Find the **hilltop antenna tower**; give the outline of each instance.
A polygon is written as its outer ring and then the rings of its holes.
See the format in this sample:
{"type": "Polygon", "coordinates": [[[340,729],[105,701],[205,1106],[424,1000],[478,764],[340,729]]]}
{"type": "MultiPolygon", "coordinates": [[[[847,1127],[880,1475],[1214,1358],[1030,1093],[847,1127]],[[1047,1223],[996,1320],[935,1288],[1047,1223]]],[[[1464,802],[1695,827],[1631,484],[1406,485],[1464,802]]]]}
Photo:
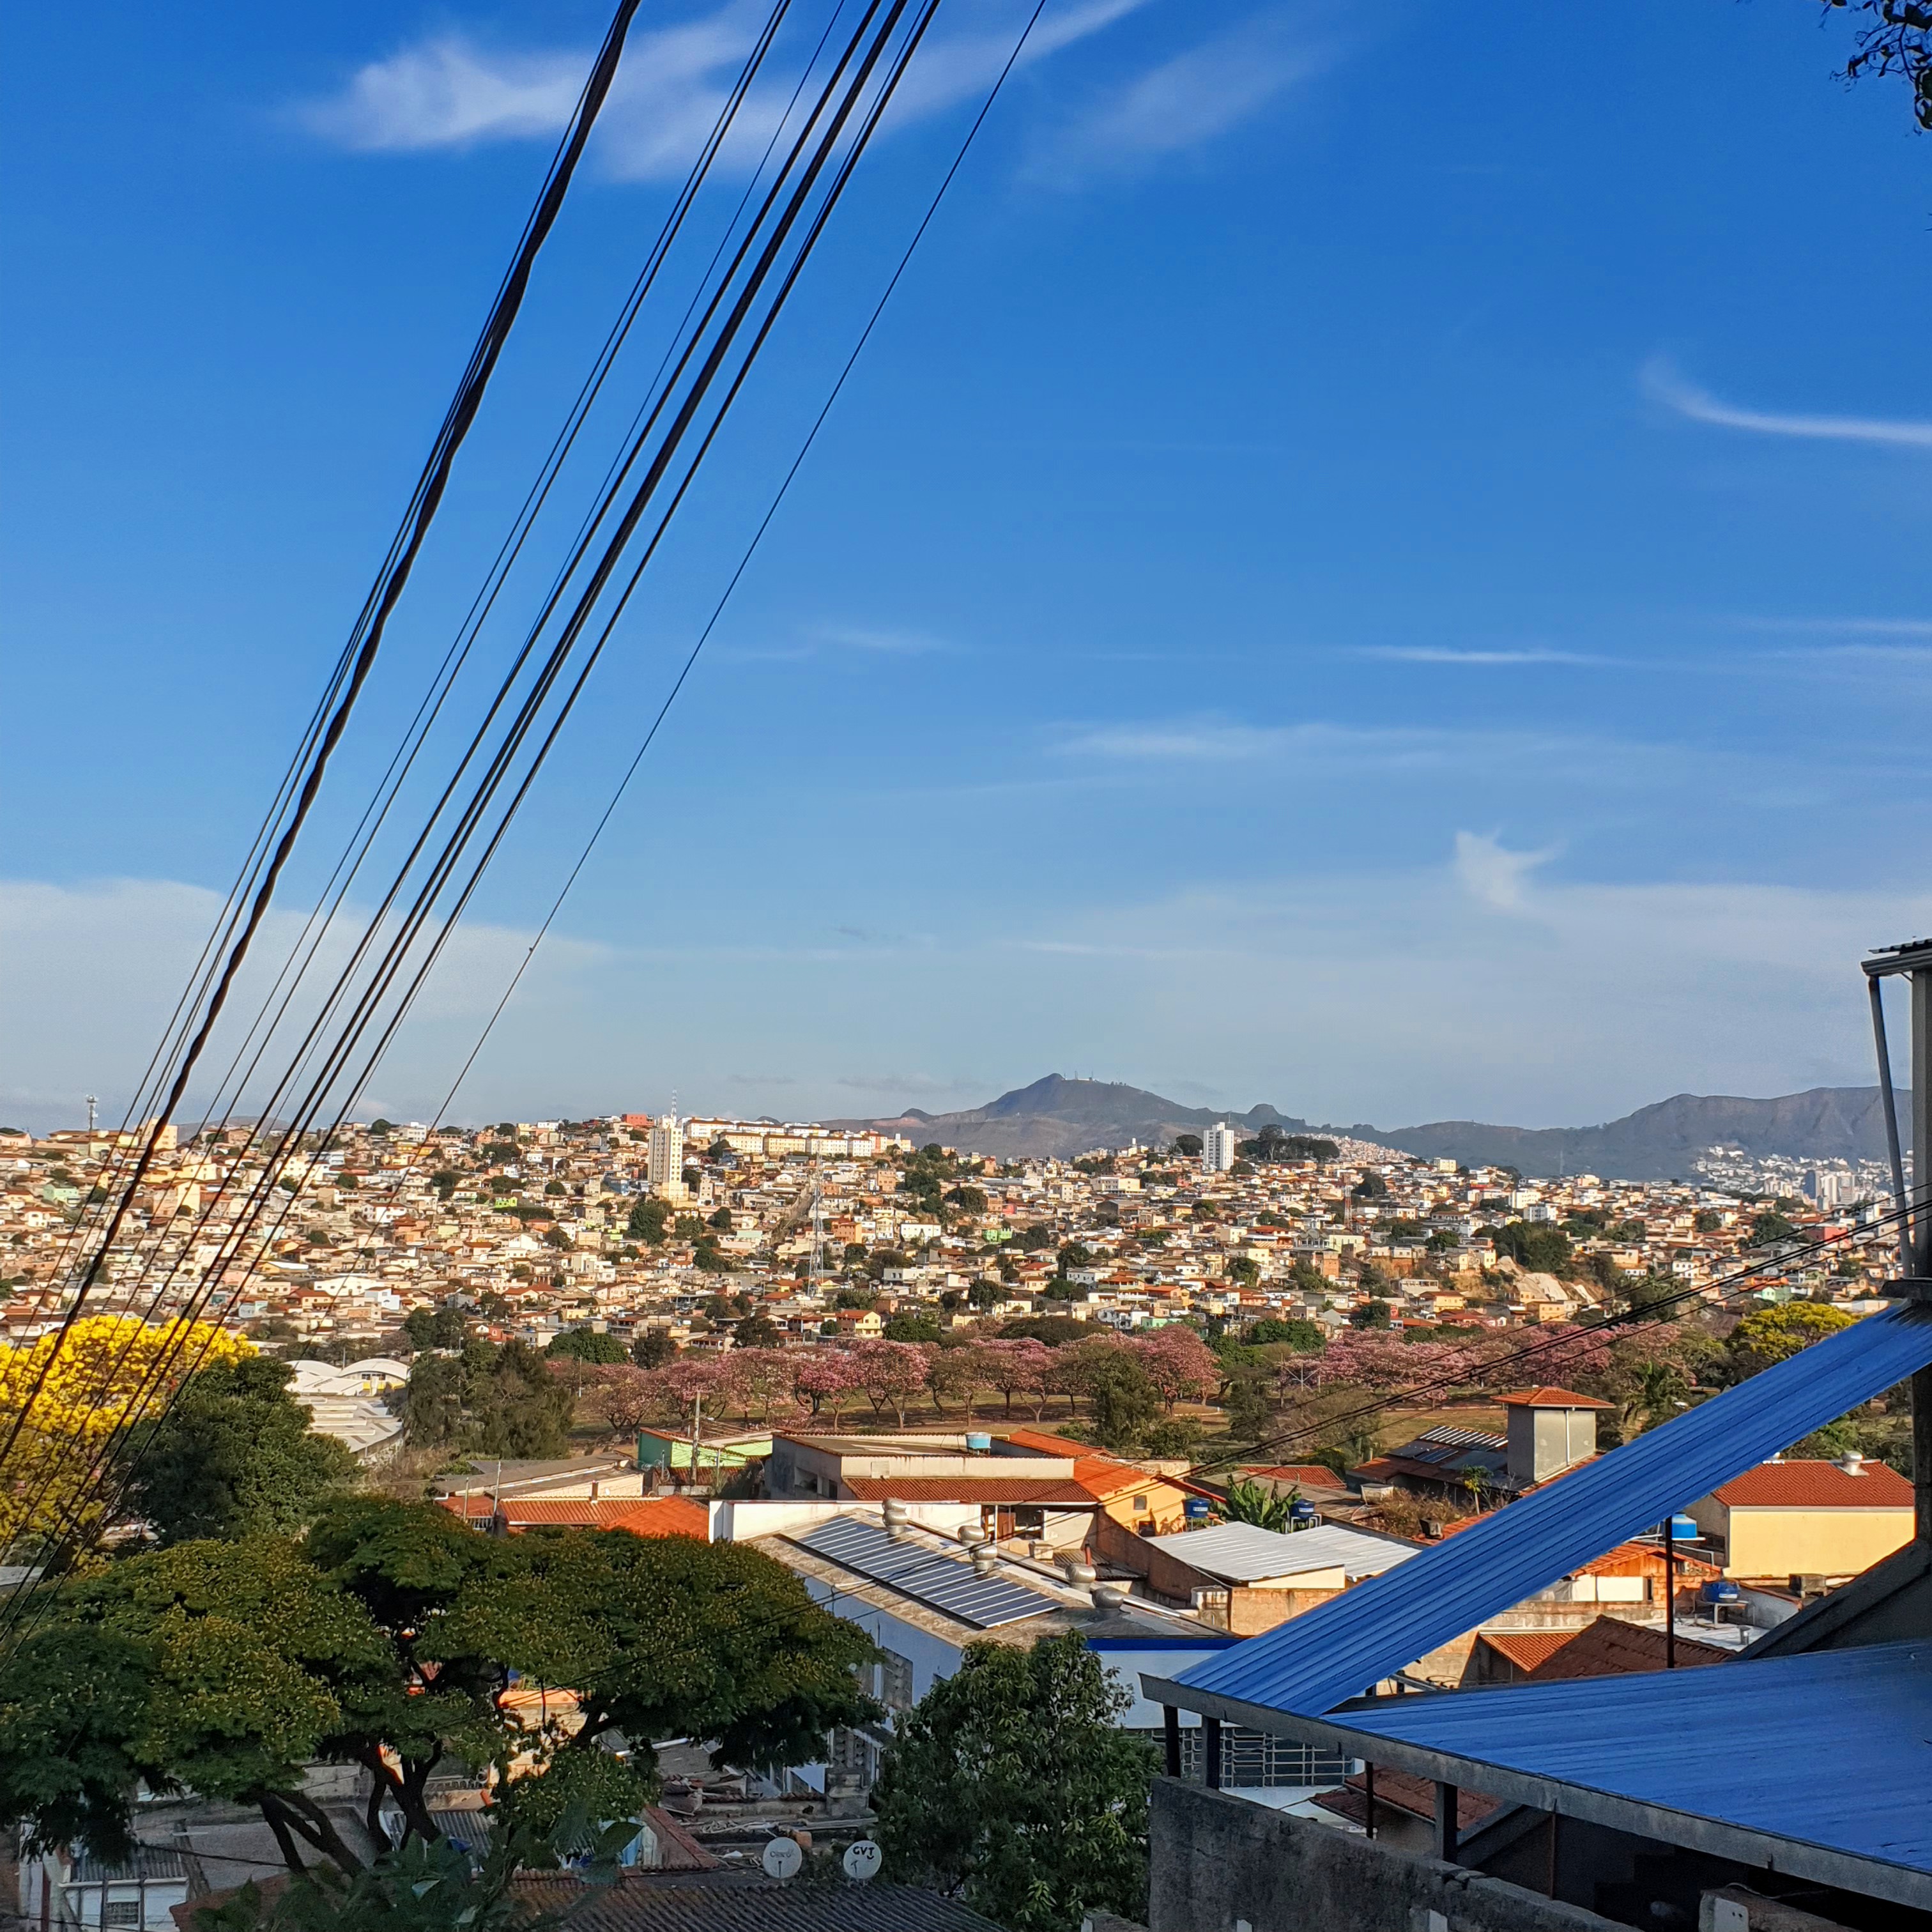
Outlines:
{"type": "Polygon", "coordinates": [[[88,1113],[87,1131],[91,1137],[96,1130],[96,1120],[97,1097],[90,1094],[84,1096],[88,1113]]]}

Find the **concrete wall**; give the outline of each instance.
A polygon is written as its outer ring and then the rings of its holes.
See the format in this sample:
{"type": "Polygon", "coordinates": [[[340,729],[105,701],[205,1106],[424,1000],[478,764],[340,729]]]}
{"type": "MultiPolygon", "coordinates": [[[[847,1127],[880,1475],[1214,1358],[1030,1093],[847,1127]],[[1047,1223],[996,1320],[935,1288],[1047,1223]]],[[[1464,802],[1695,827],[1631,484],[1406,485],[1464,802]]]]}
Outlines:
{"type": "Polygon", "coordinates": [[[1914,1513],[1910,1506],[1898,1509],[1780,1510],[1756,1508],[1726,1510],[1726,1575],[1776,1579],[1798,1573],[1846,1577],[1861,1574],[1912,1540],[1914,1513]]]}
{"type": "Polygon", "coordinates": [[[1149,1923],[1152,1932],[1230,1932],[1238,1918],[1258,1932],[1442,1932],[1428,1916],[1438,1913],[1448,1932],[1628,1932],[1598,1915],[1466,1869],[1394,1850],[1352,1833],[1165,1778],[1154,1786],[1149,1923]]]}

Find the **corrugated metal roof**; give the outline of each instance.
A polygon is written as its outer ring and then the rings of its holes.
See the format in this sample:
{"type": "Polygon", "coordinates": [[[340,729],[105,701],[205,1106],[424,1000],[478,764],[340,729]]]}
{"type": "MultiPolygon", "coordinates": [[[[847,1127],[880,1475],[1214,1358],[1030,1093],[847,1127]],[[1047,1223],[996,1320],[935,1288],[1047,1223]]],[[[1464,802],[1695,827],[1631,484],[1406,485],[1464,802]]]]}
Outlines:
{"type": "Polygon", "coordinates": [[[1923,1873],[1932,1871],[1932,1809],[1924,1797],[1932,1765],[1932,1646],[1920,1642],[1802,1653],[1731,1668],[1664,1672],[1395,1699],[1329,1719],[1331,1726],[1365,1740],[1393,1740],[1455,1757],[1923,1873]]]}
{"type": "Polygon", "coordinates": [[[1541,1588],[1932,1361],[1932,1305],[1904,1304],[1843,1329],[1712,1400],[1534,1492],[1336,1599],[1184,1672],[1180,1684],[1256,1706],[1317,1716],[1541,1588]]]}
{"type": "Polygon", "coordinates": [[[1340,1525],[1319,1524],[1299,1532],[1283,1533],[1237,1522],[1146,1539],[1153,1546],[1208,1574],[1239,1582],[1340,1568],[1351,1579],[1378,1574],[1419,1554],[1418,1548],[1340,1525]]]}
{"type": "Polygon", "coordinates": [[[516,1881],[515,1897],[545,1910],[567,1909],[572,1932],[998,1932],[998,1928],[958,1900],[926,1891],[878,1881],[863,1886],[795,1882],[787,1886],[737,1873],[721,1872],[702,1880],[686,1877],[668,1882],[650,1876],[629,1877],[594,1892],[561,1874],[523,1874],[516,1881]]]}

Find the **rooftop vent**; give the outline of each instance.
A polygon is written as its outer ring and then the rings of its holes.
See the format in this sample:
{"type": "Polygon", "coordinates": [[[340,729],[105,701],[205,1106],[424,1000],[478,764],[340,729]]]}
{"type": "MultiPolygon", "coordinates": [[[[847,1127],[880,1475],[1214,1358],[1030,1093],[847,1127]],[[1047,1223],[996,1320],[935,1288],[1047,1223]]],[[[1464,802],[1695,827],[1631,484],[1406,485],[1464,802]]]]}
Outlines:
{"type": "Polygon", "coordinates": [[[1864,1472],[1863,1466],[1865,1460],[1862,1453],[1855,1450],[1848,1450],[1835,1460],[1835,1466],[1849,1476],[1862,1477],[1864,1472]]]}

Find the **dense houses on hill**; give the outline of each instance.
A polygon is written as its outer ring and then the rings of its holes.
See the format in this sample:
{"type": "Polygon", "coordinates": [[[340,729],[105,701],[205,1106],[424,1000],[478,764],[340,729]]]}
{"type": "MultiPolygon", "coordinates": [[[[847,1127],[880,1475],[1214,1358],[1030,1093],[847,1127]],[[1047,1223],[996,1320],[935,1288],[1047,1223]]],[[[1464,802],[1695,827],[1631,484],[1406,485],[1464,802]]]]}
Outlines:
{"type": "MultiPolygon", "coordinates": [[[[1504,1168],[1466,1170],[1348,1142],[1317,1158],[1241,1158],[1233,1144],[1005,1163],[949,1149],[929,1157],[888,1136],[711,1118],[624,1117],[456,1130],[370,1123],[268,1160],[245,1129],[162,1137],[90,1305],[176,1310],[206,1290],[223,1319],[257,1336],[309,1340],[317,1356],[380,1354],[410,1311],[457,1296],[503,1334],[540,1345],[585,1324],[630,1340],[655,1330],[678,1346],[728,1349],[741,1321],[763,1317],[783,1346],[810,1347],[878,1336],[897,1315],[944,1327],[1046,1312],[1124,1331],[1174,1322],[1303,1318],[1334,1330],[1373,1304],[1377,1325],[1496,1328],[1576,1319],[1632,1275],[1697,1292],[1718,1282],[1746,1256],[1769,1266],[1760,1292],[1865,1305],[1888,1259],[1872,1205],[1751,1198],[1708,1184],[1628,1184],[1585,1174],[1528,1184],[1504,1168]],[[1853,1238],[1820,1254],[1810,1244],[1849,1229],[1853,1238]]],[[[74,1130],[39,1138],[0,1134],[0,1270],[6,1338],[28,1340],[59,1318],[85,1242],[130,1156],[131,1135],[74,1130]]]]}

